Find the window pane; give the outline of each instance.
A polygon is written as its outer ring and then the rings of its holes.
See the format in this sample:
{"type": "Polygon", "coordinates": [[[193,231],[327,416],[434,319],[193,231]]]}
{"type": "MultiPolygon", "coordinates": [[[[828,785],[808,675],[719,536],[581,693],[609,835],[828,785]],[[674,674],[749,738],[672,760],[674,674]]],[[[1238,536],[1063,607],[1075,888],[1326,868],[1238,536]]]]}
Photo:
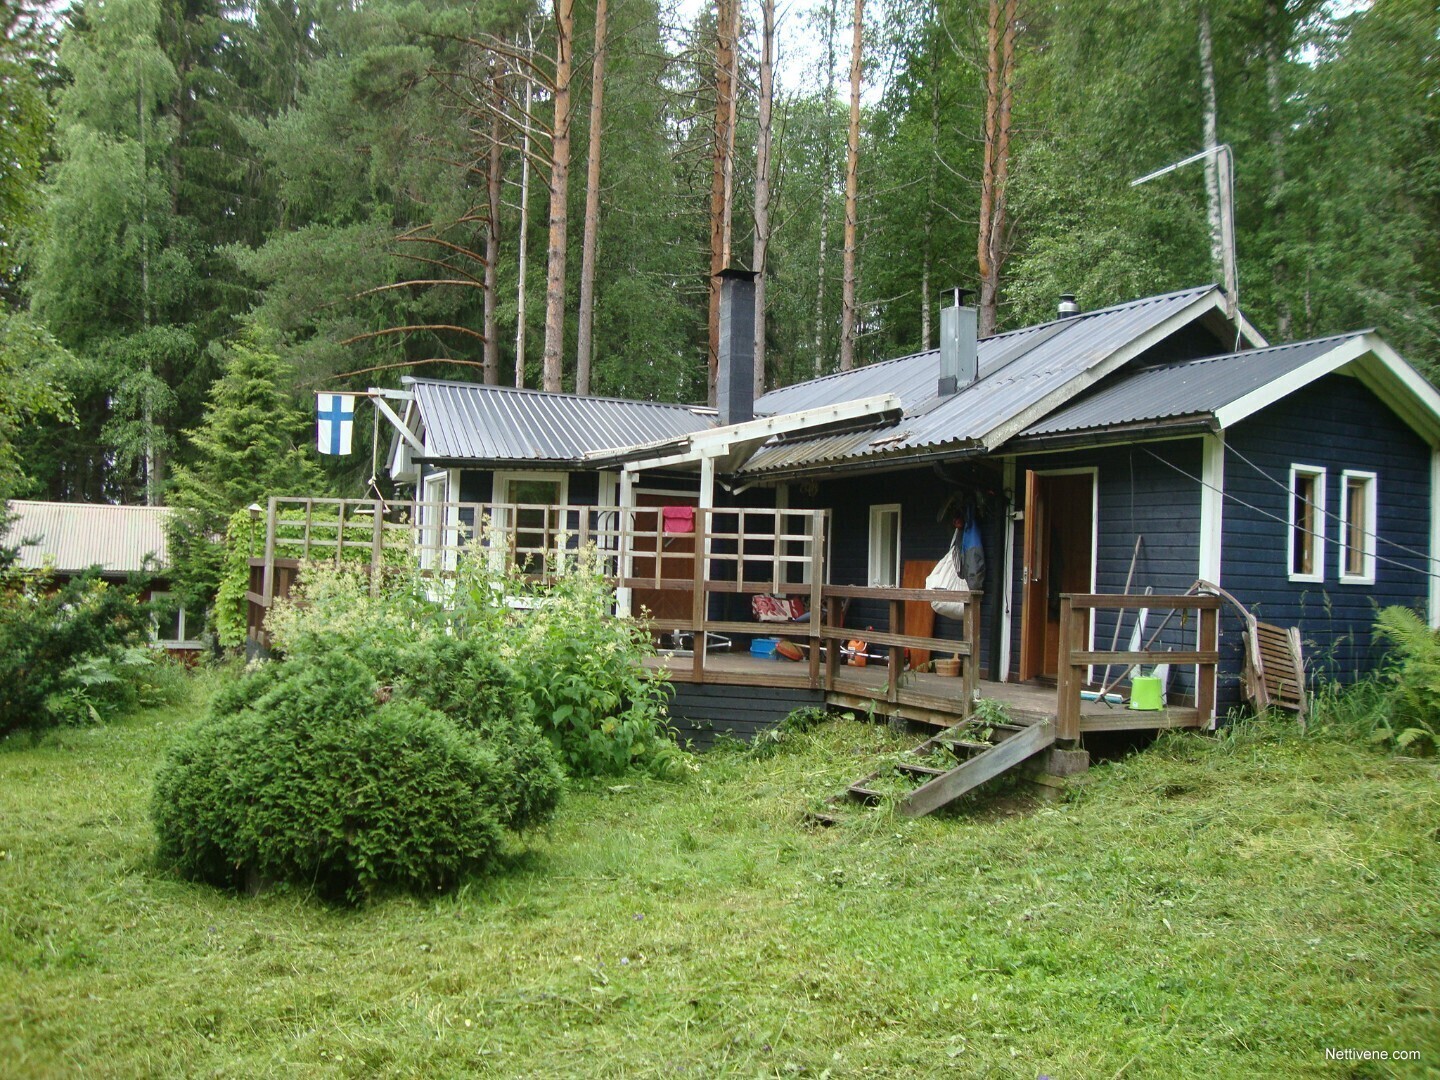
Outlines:
{"type": "Polygon", "coordinates": [[[1365,557],[1367,548],[1366,535],[1371,529],[1367,516],[1367,479],[1350,477],[1346,483],[1346,544],[1345,571],[1350,576],[1364,576],[1367,570],[1365,557]]]}
{"type": "Polygon", "coordinates": [[[1309,575],[1315,573],[1316,544],[1315,539],[1315,510],[1316,476],[1308,474],[1297,474],[1295,479],[1294,502],[1294,540],[1291,573],[1309,575]]]}

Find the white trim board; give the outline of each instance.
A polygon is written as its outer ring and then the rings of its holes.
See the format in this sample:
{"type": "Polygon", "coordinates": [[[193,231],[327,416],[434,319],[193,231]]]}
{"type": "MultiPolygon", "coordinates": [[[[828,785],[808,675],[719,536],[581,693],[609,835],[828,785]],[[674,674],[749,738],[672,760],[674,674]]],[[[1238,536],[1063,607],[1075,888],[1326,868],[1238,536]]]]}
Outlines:
{"type": "Polygon", "coordinates": [[[1217,585],[1221,583],[1223,560],[1222,544],[1224,511],[1225,435],[1221,433],[1201,436],[1202,464],[1200,499],[1199,548],[1197,560],[1198,577],[1217,585]]]}
{"type": "Polygon", "coordinates": [[[1433,447],[1440,446],[1440,393],[1375,333],[1368,331],[1337,343],[1333,349],[1224,406],[1214,413],[1221,429],[1230,427],[1323,377],[1353,365],[1353,374],[1385,404],[1433,447]]]}

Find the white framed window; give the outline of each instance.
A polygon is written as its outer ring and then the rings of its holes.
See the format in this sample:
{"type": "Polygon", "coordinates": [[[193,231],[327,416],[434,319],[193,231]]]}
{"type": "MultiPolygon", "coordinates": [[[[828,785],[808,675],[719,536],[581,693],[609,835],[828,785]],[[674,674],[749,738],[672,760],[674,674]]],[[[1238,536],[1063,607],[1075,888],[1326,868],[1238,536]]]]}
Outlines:
{"type": "Polygon", "coordinates": [[[423,479],[423,496],[419,514],[420,563],[422,570],[454,569],[454,549],[458,544],[458,522],[453,520],[454,514],[451,505],[451,470],[430,473],[423,479]]]}
{"type": "Polygon", "coordinates": [[[201,644],[199,637],[204,625],[203,613],[194,610],[188,611],[175,594],[167,591],[156,591],[151,593],[153,638],[156,644],[169,648],[198,648],[201,644]]]}
{"type": "Polygon", "coordinates": [[[1288,567],[1290,581],[1324,581],[1324,545],[1326,506],[1326,470],[1322,467],[1292,464],[1290,471],[1289,492],[1288,567]]]}
{"type": "Polygon", "coordinates": [[[1375,473],[1352,470],[1347,470],[1341,473],[1340,542],[1339,580],[1346,584],[1374,584],[1376,576],[1377,477],[1375,473]]]}
{"type": "Polygon", "coordinates": [[[878,504],[870,506],[869,545],[869,583],[871,587],[893,588],[899,585],[901,578],[901,504],[878,504]]]}

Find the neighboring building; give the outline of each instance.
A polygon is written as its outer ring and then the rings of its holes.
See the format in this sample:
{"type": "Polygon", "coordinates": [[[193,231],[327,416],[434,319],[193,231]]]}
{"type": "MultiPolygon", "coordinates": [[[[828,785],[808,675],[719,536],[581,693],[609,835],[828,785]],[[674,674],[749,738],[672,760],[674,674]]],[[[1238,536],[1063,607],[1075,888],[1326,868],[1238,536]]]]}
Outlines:
{"type": "Polygon", "coordinates": [[[24,569],[47,570],[62,582],[93,568],[105,579],[120,581],[141,572],[156,574],[143,598],[156,604],[156,643],[170,651],[187,652],[202,648],[203,613],[186,611],[170,591],[164,573],[168,566],[167,521],[171,510],[161,507],[12,500],[7,505],[14,518],[5,542],[19,547],[17,565],[24,569]]]}

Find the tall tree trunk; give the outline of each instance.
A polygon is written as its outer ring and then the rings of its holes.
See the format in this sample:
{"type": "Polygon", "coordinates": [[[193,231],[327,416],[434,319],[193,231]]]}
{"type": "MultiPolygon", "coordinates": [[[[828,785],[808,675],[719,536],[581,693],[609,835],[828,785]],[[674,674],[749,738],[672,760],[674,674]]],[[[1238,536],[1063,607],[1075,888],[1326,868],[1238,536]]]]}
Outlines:
{"type": "Polygon", "coordinates": [[[1272,251],[1272,275],[1275,291],[1277,339],[1283,341],[1290,339],[1292,316],[1288,296],[1289,267],[1285,252],[1285,148],[1286,122],[1282,81],[1282,56],[1281,33],[1288,32],[1279,0],[1265,0],[1265,60],[1267,95],[1270,114],[1271,183],[1269,213],[1275,247],[1272,251]]]}
{"type": "Polygon", "coordinates": [[[717,0],[717,41],[715,59],[716,93],[710,220],[710,270],[708,319],[707,396],[710,405],[717,404],[720,286],[719,273],[727,264],[729,237],[729,207],[727,199],[728,178],[733,147],[735,95],[732,73],[736,42],[733,38],[738,0],[717,0]]]}
{"type": "Polygon", "coordinates": [[[487,177],[487,215],[485,239],[484,298],[484,319],[483,376],[485,384],[496,385],[499,381],[498,305],[498,268],[499,256],[503,157],[502,152],[502,123],[504,100],[503,89],[504,69],[498,58],[492,67],[493,96],[489,137],[487,177]]]}
{"type": "Polygon", "coordinates": [[[555,0],[556,62],[553,94],[554,114],[552,130],[549,225],[547,260],[546,329],[543,357],[543,390],[550,392],[562,391],[566,270],[568,239],[568,199],[570,156],[571,86],[573,59],[574,0],[555,0]]]}
{"type": "MultiPolygon", "coordinates": [[[[1214,149],[1218,144],[1218,111],[1216,81],[1213,57],[1213,34],[1209,8],[1202,3],[1198,13],[1198,37],[1202,98],[1203,149],[1214,149]]],[[[1207,217],[1210,233],[1213,266],[1219,271],[1223,264],[1223,242],[1220,197],[1220,170],[1217,156],[1213,154],[1204,159],[1204,170],[1207,199],[1207,217]]]]}
{"type": "Polygon", "coordinates": [[[932,332],[932,304],[931,300],[933,261],[934,205],[939,181],[940,105],[939,82],[939,51],[936,40],[929,41],[930,55],[930,80],[931,98],[930,105],[931,155],[928,186],[924,210],[923,230],[924,242],[921,285],[921,349],[926,352],[931,348],[932,332]]]}
{"type": "MultiPolygon", "coordinates": [[[[518,243],[517,316],[514,385],[518,388],[524,388],[526,359],[528,242],[531,169],[531,138],[530,133],[534,91],[534,78],[528,68],[521,68],[526,83],[521,160],[522,167],[518,243]]],[[[533,59],[533,40],[527,23],[527,52],[533,59]]]]}
{"type": "Polygon", "coordinates": [[[856,238],[858,219],[858,173],[861,73],[863,32],[864,0],[855,0],[854,6],[850,71],[850,107],[848,128],[842,290],[842,320],[839,367],[843,371],[853,369],[855,356],[856,310],[856,238]]]}
{"type": "Polygon", "coordinates": [[[762,44],[758,112],[757,155],[754,200],[754,233],[752,267],[757,276],[755,294],[755,344],[754,396],[757,400],[764,392],[766,368],[766,263],[770,233],[769,209],[771,174],[773,90],[775,35],[775,0],[762,0],[762,44]]]}
{"type": "Polygon", "coordinates": [[[587,183],[580,283],[576,386],[576,394],[589,395],[593,350],[594,295],[600,208],[601,141],[603,114],[603,83],[607,49],[607,28],[608,0],[597,0],[595,16],[595,51],[593,63],[588,142],[587,183]]]}
{"type": "Polygon", "coordinates": [[[817,271],[816,314],[814,341],[814,375],[819,376],[824,373],[826,316],[825,305],[827,263],[827,243],[833,168],[832,155],[833,127],[831,122],[835,97],[835,73],[838,0],[826,0],[824,121],[822,136],[822,167],[817,271]]]}
{"type": "Polygon", "coordinates": [[[1014,51],[1018,0],[1005,0],[1003,8],[999,0],[990,0],[987,48],[985,129],[977,245],[979,284],[978,334],[982,337],[992,336],[996,331],[1001,273],[1008,253],[1008,178],[1015,55],[1014,51]]]}
{"type": "MultiPolygon", "coordinates": [[[[139,155],[140,195],[140,228],[141,316],[142,328],[148,330],[151,325],[151,293],[149,245],[148,170],[145,106],[145,83],[142,71],[137,96],[137,147],[139,155]]],[[[145,375],[142,400],[143,449],[145,496],[147,505],[158,505],[160,500],[158,453],[153,429],[154,419],[152,393],[153,364],[150,353],[151,342],[145,341],[145,375]]]]}

